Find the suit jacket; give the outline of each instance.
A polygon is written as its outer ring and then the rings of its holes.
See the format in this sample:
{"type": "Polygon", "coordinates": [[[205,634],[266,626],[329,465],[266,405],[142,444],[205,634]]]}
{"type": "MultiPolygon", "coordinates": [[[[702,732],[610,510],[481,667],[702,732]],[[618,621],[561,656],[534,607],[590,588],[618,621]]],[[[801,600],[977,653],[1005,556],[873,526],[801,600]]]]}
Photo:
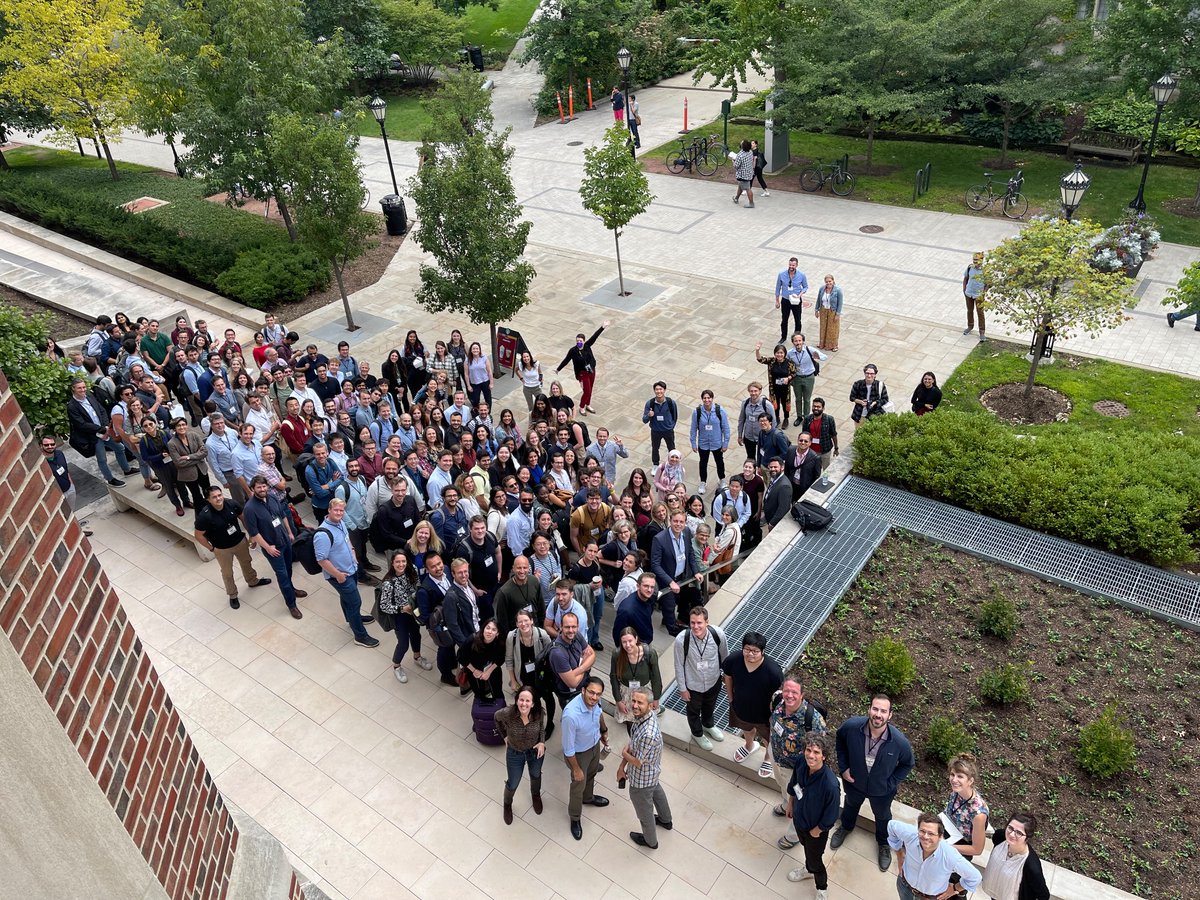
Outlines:
{"type": "Polygon", "coordinates": [[[839,773],[850,772],[856,789],[870,797],[887,796],[895,793],[899,785],[908,776],[915,764],[912,748],[907,738],[895,726],[887,725],[889,739],[880,746],[875,764],[868,774],[863,729],[867,722],[867,716],[849,718],[838,730],[836,736],[836,748],[839,773]]]}
{"type": "Polygon", "coordinates": [[[199,480],[202,473],[207,471],[207,449],[203,435],[198,429],[189,428],[186,435],[190,449],[186,449],[177,435],[172,437],[168,444],[168,451],[176,467],[176,479],[181,482],[194,482],[199,480]]]}
{"type": "Polygon", "coordinates": [[[660,589],[666,589],[674,579],[678,584],[695,575],[697,568],[692,539],[692,531],[685,527],[682,534],[686,558],[682,573],[676,578],[675,573],[678,561],[672,539],[673,535],[669,528],[663,529],[653,540],[651,546],[651,569],[655,575],[660,589]]]}
{"type": "Polygon", "coordinates": [[[427,573],[420,581],[417,594],[417,604],[422,622],[427,622],[433,609],[443,605],[445,595],[435,581],[427,573]]]}
{"type": "Polygon", "coordinates": [[[68,401],[67,408],[70,426],[69,443],[77,452],[87,457],[94,457],[96,438],[106,436],[111,421],[109,414],[99,402],[89,393],[85,397],[82,403],[72,396],[68,401]],[[85,402],[96,414],[101,424],[98,428],[83,407],[85,402]]]}
{"type": "Polygon", "coordinates": [[[443,600],[443,613],[445,625],[456,643],[460,647],[470,641],[476,632],[471,601],[467,596],[463,588],[453,582],[443,600]]]}
{"type": "Polygon", "coordinates": [[[809,450],[800,466],[796,466],[795,460],[797,453],[796,445],[791,445],[785,460],[785,474],[792,486],[792,500],[798,500],[820,476],[821,468],[821,458],[819,454],[809,450]]]}
{"type": "Polygon", "coordinates": [[[785,473],[780,478],[768,485],[762,504],[763,519],[773,528],[783,521],[790,509],[792,493],[790,484],[785,473]]]}

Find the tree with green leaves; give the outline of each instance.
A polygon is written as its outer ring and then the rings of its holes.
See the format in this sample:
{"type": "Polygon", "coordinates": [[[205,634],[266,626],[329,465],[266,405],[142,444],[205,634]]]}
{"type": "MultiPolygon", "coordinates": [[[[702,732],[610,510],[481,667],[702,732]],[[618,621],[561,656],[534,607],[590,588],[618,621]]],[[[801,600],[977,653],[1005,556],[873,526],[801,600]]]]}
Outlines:
{"type": "Polygon", "coordinates": [[[1195,117],[1200,115],[1200,26],[1194,0],[1138,0],[1138,2],[1111,3],[1109,16],[1100,26],[1100,38],[1095,47],[1097,56],[1122,78],[1122,86],[1142,97],[1148,96],[1150,85],[1165,74],[1172,73],[1179,77],[1179,95],[1176,101],[1177,115],[1195,117]]]}
{"type": "Polygon", "coordinates": [[[358,137],[331,117],[303,117],[294,113],[272,119],[268,145],[275,169],[288,184],[288,200],[294,212],[300,244],[330,263],[342,299],[348,330],[357,331],[343,277],[346,265],[363,254],[379,229],[379,218],[362,210],[366,197],[356,152],[358,137]]]}
{"type": "Polygon", "coordinates": [[[1009,138],[1013,124],[1024,115],[1037,114],[1053,102],[1080,97],[1087,87],[1089,71],[1087,50],[1091,42],[1090,24],[1075,18],[1073,0],[988,0],[970,8],[972,24],[963,30],[961,61],[966,70],[957,77],[967,79],[962,91],[964,98],[980,106],[991,103],[1000,110],[1002,122],[999,167],[1007,167],[1009,138]],[[977,35],[985,32],[988,40],[978,41],[977,35]]]}
{"type": "MultiPolygon", "coordinates": [[[[1167,292],[1162,302],[1164,306],[1182,307],[1179,312],[1168,314],[1168,321],[1173,326],[1173,322],[1194,315],[1200,316],[1200,261],[1190,263],[1185,269],[1179,281],[1171,288],[1167,292]]],[[[1197,317],[1197,330],[1200,330],[1200,317],[1197,317]]]]}
{"type": "Polygon", "coordinates": [[[130,59],[136,47],[152,52],[158,37],[153,27],[140,31],[134,24],[141,11],[141,0],[112,0],[103,4],[83,0],[0,0],[0,15],[5,23],[0,45],[0,94],[22,109],[48,109],[55,129],[55,138],[67,144],[83,138],[95,139],[104,151],[112,179],[120,176],[108,142],[124,128],[134,124],[133,102],[136,91],[131,75],[130,59]]]}
{"type": "Polygon", "coordinates": [[[383,38],[388,51],[396,53],[408,68],[417,84],[430,84],[433,80],[436,69],[454,61],[463,42],[462,20],[440,9],[430,0],[381,0],[383,38]]]}
{"type": "Polygon", "coordinates": [[[380,0],[304,0],[304,26],[306,34],[314,43],[323,37],[327,39],[339,34],[344,45],[347,60],[356,78],[364,80],[378,78],[387,72],[388,56],[395,49],[387,45],[380,0]]]}
{"type": "Polygon", "coordinates": [[[750,70],[764,76],[769,68],[774,68],[776,81],[782,83],[786,78],[789,59],[787,52],[778,52],[778,47],[794,45],[805,39],[813,40],[812,34],[820,23],[816,11],[818,5],[808,0],[712,0],[703,6],[690,8],[696,13],[691,16],[695,37],[717,39],[699,44],[693,54],[695,60],[694,79],[697,84],[705,76],[711,76],[716,83],[731,90],[736,101],[739,83],[745,82],[750,70]]]}
{"type": "Polygon", "coordinates": [[[150,12],[162,29],[162,39],[185,100],[177,115],[181,137],[191,149],[183,161],[185,171],[203,175],[211,192],[233,192],[235,186],[256,199],[274,202],[293,242],[299,238],[287,199],[288,186],[270,150],[272,124],[292,114],[308,117],[332,112],[351,73],[340,32],[319,45],[310,41],[304,29],[304,7],[301,0],[210,0],[180,8],[173,0],[150,0],[155,6],[150,12]]]}
{"type": "Polygon", "coordinates": [[[1131,300],[1130,281],[1123,273],[1101,272],[1091,266],[1092,240],[1101,233],[1099,226],[1087,221],[1032,220],[1019,234],[1004,241],[987,256],[982,273],[985,287],[982,305],[1022,331],[1035,333],[1037,339],[1024,396],[1031,395],[1036,375],[1049,335],[1066,341],[1083,332],[1094,337],[1106,330],[1116,328],[1125,320],[1124,306],[1131,300]]]}
{"type": "Polygon", "coordinates": [[[621,230],[649,207],[654,198],[645,174],[630,152],[630,136],[625,124],[615,123],[606,130],[602,142],[584,150],[584,174],[580,186],[580,196],[584,208],[599,218],[607,229],[613,232],[615,244],[620,296],[625,296],[619,246],[621,230]]]}
{"type": "Polygon", "coordinates": [[[482,89],[483,77],[472,71],[464,71],[445,80],[436,95],[424,104],[432,119],[425,132],[421,152],[423,163],[408,184],[420,221],[415,238],[420,247],[433,256],[436,266],[421,264],[417,300],[432,312],[451,311],[465,315],[475,324],[490,324],[493,359],[495,353],[497,324],[511,319],[529,302],[528,289],[536,270],[523,258],[532,223],[522,220],[509,169],[514,150],[507,144],[511,128],[499,134],[495,133],[490,94],[482,89]]]}
{"type": "Polygon", "coordinates": [[[867,167],[871,166],[875,131],[880,122],[900,114],[939,115],[947,108],[952,94],[946,76],[962,60],[946,37],[960,29],[967,5],[966,0],[898,0],[884,5],[871,0],[819,0],[811,13],[820,24],[819,38],[804,31],[793,31],[775,48],[779,59],[786,60],[787,79],[780,87],[779,116],[789,127],[809,129],[861,124],[867,135],[867,167]]]}
{"type": "Polygon", "coordinates": [[[50,314],[46,313],[31,317],[18,307],[0,304],[0,366],[20,406],[37,434],[67,435],[69,428],[66,405],[71,379],[64,365],[48,357],[45,352],[49,333],[50,314]]]}
{"type": "Polygon", "coordinates": [[[561,0],[529,24],[524,53],[526,60],[536,61],[544,74],[547,88],[566,91],[568,85],[580,86],[585,78],[591,77],[594,91],[604,94],[619,81],[617,54],[630,23],[638,21],[637,0],[561,0]]]}

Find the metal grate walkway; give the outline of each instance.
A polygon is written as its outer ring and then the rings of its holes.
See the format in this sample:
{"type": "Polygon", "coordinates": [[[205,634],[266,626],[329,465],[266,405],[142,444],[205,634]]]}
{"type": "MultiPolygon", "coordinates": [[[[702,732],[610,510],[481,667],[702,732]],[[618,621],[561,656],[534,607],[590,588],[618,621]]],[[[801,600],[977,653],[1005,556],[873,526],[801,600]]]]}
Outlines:
{"type": "MultiPolygon", "coordinates": [[[[749,631],[759,631],[767,638],[768,652],[787,671],[832,611],[837,601],[857,576],[889,530],[889,525],[880,518],[853,510],[845,509],[837,511],[832,528],[802,536],[798,534],[748,592],[731,616],[720,624],[731,649],[739,649],[742,636],[749,631]]],[[[665,693],[663,705],[682,714],[686,709],[673,683],[665,693]]],[[[726,700],[723,691],[719,696],[716,721],[727,722],[726,700]]]]}
{"type": "Polygon", "coordinates": [[[1200,581],[1047,535],[868,480],[851,476],[840,484],[828,505],[835,511],[835,523],[852,512],[879,518],[887,523],[947,545],[1031,573],[1082,592],[1112,599],[1188,628],[1200,629],[1200,581]]]}

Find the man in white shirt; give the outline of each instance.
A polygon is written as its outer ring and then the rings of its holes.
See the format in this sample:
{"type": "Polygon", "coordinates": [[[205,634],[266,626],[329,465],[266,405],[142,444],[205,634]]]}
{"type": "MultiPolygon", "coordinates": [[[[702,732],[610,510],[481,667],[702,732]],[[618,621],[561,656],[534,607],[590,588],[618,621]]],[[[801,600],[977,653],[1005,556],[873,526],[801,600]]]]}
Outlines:
{"type": "Polygon", "coordinates": [[[953,846],[943,841],[942,823],[936,814],[924,812],[918,816],[917,827],[893,820],[888,823],[888,844],[897,854],[898,869],[897,892],[900,900],[924,900],[929,897],[944,900],[975,890],[981,882],[981,874],[953,846]],[[958,884],[950,884],[951,873],[957,873],[961,879],[958,884]]]}

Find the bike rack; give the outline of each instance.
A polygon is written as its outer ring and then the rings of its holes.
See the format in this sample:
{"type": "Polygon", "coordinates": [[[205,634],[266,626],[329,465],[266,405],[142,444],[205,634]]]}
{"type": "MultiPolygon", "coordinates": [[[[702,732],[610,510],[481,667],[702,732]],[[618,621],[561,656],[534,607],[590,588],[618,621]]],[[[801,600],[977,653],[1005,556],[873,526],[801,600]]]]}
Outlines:
{"type": "Polygon", "coordinates": [[[930,184],[932,163],[930,162],[921,167],[916,170],[913,197],[914,203],[921,196],[929,190],[930,184]]]}

